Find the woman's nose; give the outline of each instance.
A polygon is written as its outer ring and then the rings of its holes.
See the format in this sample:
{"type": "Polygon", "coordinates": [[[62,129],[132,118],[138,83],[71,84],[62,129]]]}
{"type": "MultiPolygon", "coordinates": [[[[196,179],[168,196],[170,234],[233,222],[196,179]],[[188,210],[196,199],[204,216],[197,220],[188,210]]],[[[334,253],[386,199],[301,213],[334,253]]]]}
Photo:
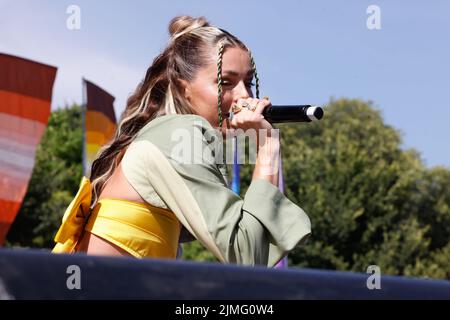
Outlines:
{"type": "Polygon", "coordinates": [[[249,92],[249,90],[243,82],[240,82],[235,88],[235,93],[233,99],[235,103],[236,103],[238,99],[246,99],[250,97],[251,92],[249,92]]]}

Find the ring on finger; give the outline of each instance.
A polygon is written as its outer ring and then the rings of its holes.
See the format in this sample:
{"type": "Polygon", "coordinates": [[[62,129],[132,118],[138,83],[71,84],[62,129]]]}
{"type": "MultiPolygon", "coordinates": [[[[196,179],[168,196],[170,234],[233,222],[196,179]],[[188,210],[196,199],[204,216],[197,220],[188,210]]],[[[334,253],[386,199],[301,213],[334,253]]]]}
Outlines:
{"type": "Polygon", "coordinates": [[[231,111],[232,113],[236,113],[242,110],[243,107],[236,104],[232,106],[231,111]]]}
{"type": "Polygon", "coordinates": [[[255,111],[257,107],[256,105],[251,105],[247,108],[251,111],[255,111]]]}
{"type": "Polygon", "coordinates": [[[242,107],[245,108],[249,108],[250,106],[251,105],[247,102],[245,100],[242,104],[242,107]]]}

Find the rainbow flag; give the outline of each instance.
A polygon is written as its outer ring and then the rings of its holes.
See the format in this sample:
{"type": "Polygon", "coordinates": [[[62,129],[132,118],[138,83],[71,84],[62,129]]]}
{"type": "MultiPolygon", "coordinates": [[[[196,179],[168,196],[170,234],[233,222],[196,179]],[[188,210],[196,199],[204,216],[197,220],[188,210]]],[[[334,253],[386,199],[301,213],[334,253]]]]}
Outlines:
{"type": "Polygon", "coordinates": [[[237,150],[238,148],[237,143],[237,139],[235,136],[233,139],[234,154],[233,155],[233,174],[231,187],[232,189],[236,194],[240,194],[240,167],[238,163],[238,154],[237,150]]]}
{"type": "Polygon", "coordinates": [[[89,177],[92,164],[96,157],[97,153],[101,147],[112,139],[117,128],[115,113],[113,105],[115,98],[107,92],[93,83],[83,79],[83,85],[84,91],[83,98],[84,102],[83,104],[84,108],[83,112],[84,122],[84,129],[83,166],[84,176],[89,177]]]}
{"type": "Polygon", "coordinates": [[[0,53],[0,246],[4,243],[7,233],[19,210],[27,190],[34,166],[36,149],[46,128],[51,110],[51,104],[54,81],[56,76],[57,68],[30,60],[10,55],[0,53]]]}

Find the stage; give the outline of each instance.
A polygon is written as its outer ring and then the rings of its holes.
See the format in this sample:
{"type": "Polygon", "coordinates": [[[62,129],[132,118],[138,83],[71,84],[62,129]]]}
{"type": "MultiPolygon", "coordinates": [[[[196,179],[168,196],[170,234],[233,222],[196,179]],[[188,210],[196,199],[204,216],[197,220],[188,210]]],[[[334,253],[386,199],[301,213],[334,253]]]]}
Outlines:
{"type": "Polygon", "coordinates": [[[450,282],[442,280],[429,280],[381,275],[380,283],[381,289],[368,289],[367,280],[371,274],[307,269],[269,269],[261,267],[249,267],[177,260],[144,259],[101,257],[81,255],[56,255],[44,250],[24,249],[0,249],[0,299],[6,300],[39,299],[77,299],[112,299],[213,300],[281,300],[346,299],[350,300],[369,299],[450,299],[450,282]]]}

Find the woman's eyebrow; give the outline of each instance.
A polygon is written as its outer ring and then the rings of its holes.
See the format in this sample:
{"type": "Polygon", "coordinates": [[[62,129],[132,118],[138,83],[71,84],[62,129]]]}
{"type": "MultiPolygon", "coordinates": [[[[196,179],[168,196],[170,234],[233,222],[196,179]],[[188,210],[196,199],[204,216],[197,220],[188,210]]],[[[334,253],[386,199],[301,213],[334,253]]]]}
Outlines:
{"type": "MultiPolygon", "coordinates": [[[[233,76],[239,76],[239,72],[237,72],[233,70],[225,70],[227,71],[223,71],[224,76],[225,74],[233,76]]],[[[254,70],[250,70],[247,72],[247,76],[253,75],[254,74],[254,70]]]]}

